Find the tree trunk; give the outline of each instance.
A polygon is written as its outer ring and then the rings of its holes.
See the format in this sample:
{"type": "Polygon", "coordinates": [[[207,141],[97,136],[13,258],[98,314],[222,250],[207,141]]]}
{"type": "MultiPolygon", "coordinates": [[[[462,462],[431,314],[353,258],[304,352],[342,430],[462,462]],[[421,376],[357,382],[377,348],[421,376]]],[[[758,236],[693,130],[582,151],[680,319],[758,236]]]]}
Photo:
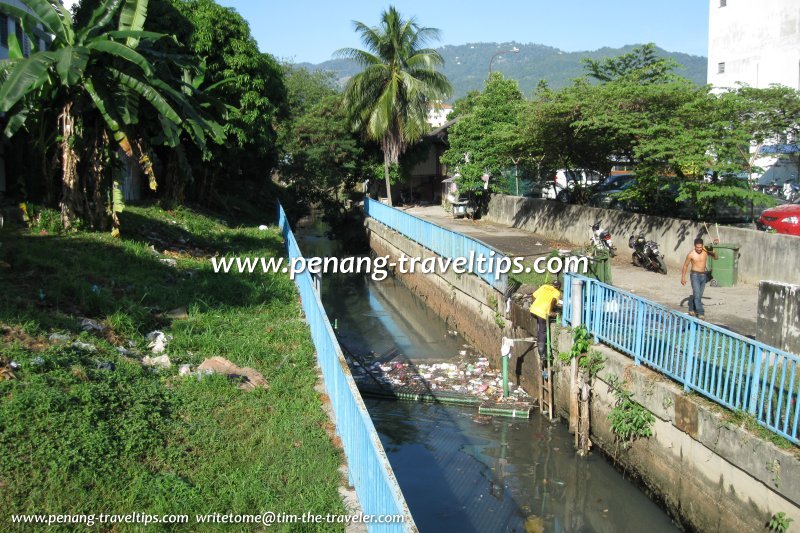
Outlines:
{"type": "Polygon", "coordinates": [[[384,159],[384,167],[386,186],[387,197],[387,201],[389,206],[393,206],[391,191],[391,184],[389,164],[389,159],[388,154],[385,154],[384,159]]]}
{"type": "Polygon", "coordinates": [[[109,188],[106,174],[109,169],[107,161],[109,146],[109,139],[99,124],[95,124],[96,132],[92,148],[89,175],[91,182],[86,191],[92,195],[86,199],[92,198],[87,209],[92,227],[103,232],[108,229],[110,220],[109,199],[109,188]]]}
{"type": "Polygon", "coordinates": [[[75,134],[75,120],[72,114],[72,103],[70,102],[65,105],[59,118],[59,125],[62,138],[61,144],[62,186],[62,195],[60,203],[61,220],[64,228],[68,230],[81,213],[81,193],[77,168],[79,158],[73,147],[73,138],[75,134]]]}

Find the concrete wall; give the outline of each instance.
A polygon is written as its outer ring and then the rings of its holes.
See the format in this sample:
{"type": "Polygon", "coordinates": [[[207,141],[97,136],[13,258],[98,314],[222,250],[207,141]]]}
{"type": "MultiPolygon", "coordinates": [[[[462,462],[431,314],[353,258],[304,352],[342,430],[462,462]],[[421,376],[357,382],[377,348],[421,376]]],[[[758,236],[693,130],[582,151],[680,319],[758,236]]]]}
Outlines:
{"type": "MultiPolygon", "coordinates": [[[[502,294],[474,275],[459,275],[449,272],[440,275],[432,274],[402,274],[398,271],[396,277],[422,299],[427,306],[465,337],[477,349],[487,357],[495,368],[501,367],[500,349],[503,336],[519,338],[532,336],[519,326],[531,326],[530,313],[522,313],[518,307],[507,319],[504,315],[504,303],[502,294]]],[[[372,219],[366,219],[370,246],[378,255],[391,257],[395,262],[400,255],[425,258],[434,256],[432,252],[372,219]]],[[[521,385],[528,391],[538,391],[538,384],[531,379],[535,374],[533,370],[539,363],[533,344],[515,343],[514,352],[516,366],[511,366],[516,385],[521,385]]]]}
{"type": "MultiPolygon", "coordinates": [[[[764,526],[775,513],[783,512],[797,523],[800,518],[800,465],[796,449],[784,450],[750,432],[719,407],[694,394],[685,394],[682,388],[646,367],[636,366],[631,359],[607,347],[594,346],[606,358],[605,366],[593,383],[590,409],[592,441],[596,451],[603,453],[646,488],[686,530],[717,532],[765,530],[764,526]],[[616,401],[609,383],[612,375],[625,383],[625,388],[633,393],[633,398],[655,415],[652,438],[636,440],[628,449],[620,445],[611,430],[608,417],[616,401]]],[[[563,366],[555,377],[556,404],[562,417],[566,418],[569,399],[569,370],[563,366]]],[[[565,330],[558,341],[563,350],[571,344],[570,332],[565,330]]]]}
{"type": "Polygon", "coordinates": [[[800,286],[769,281],[761,281],[759,288],[759,301],[757,319],[757,340],[769,345],[781,348],[792,353],[800,353],[800,286]]]}
{"type": "MultiPolygon", "coordinates": [[[[605,367],[594,381],[591,404],[591,435],[595,451],[606,455],[664,505],[676,521],[687,531],[760,531],[775,513],[782,512],[800,524],[800,464],[796,448],[783,450],[747,430],[733,420],[730,413],[694,394],[685,394],[681,387],[647,368],[634,365],[631,359],[606,347],[596,346],[606,359],[605,367]],[[653,438],[639,440],[626,448],[616,441],[607,417],[616,402],[610,384],[612,376],[619,378],[637,401],[656,416],[653,438]]],[[[456,327],[497,368],[500,364],[499,349],[502,336],[526,337],[535,332],[528,313],[520,306],[514,305],[510,316],[499,326],[497,309],[502,296],[475,276],[398,274],[398,278],[425,301],[434,311],[456,327]]],[[[370,246],[380,255],[430,257],[432,253],[372,219],[367,219],[370,246]]],[[[535,398],[538,394],[538,358],[533,345],[516,344],[511,366],[517,381],[535,398]]],[[[570,397],[569,366],[557,363],[554,382],[556,412],[566,419],[570,397]]],[[[555,336],[558,351],[568,351],[572,342],[570,331],[565,329],[555,336]]]]}
{"type": "MultiPolygon", "coordinates": [[[[486,220],[519,228],[539,234],[546,238],[582,245],[588,244],[590,225],[599,220],[603,228],[610,231],[620,254],[630,253],[627,242],[630,235],[641,233],[658,243],[668,265],[673,268],[681,268],[695,238],[700,237],[710,241],[702,224],[692,221],[659,217],[573,205],[565,205],[552,201],[501,195],[493,195],[490,201],[486,220]]],[[[747,229],[719,226],[721,243],[738,243],[740,248],[738,280],[757,284],[762,280],[772,280],[800,284],[800,237],[767,233],[747,229]]],[[[711,226],[712,237],[716,237],[716,229],[711,226]]]]}

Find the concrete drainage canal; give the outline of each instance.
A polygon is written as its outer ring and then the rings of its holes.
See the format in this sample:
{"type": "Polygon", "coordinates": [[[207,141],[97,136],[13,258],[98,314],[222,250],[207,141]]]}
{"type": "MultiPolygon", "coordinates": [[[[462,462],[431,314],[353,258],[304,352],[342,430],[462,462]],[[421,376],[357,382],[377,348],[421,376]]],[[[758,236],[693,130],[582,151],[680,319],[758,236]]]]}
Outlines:
{"type": "MultiPolygon", "coordinates": [[[[354,377],[364,389],[365,401],[411,511],[420,531],[505,531],[536,532],[553,531],[656,532],[677,530],[668,515],[597,453],[581,459],[573,449],[573,438],[562,423],[549,421],[533,409],[529,419],[481,414],[478,407],[486,398],[502,394],[500,373],[488,367],[484,358],[400,282],[391,277],[377,283],[366,276],[328,274],[322,278],[321,291],[328,316],[335,323],[343,349],[350,355],[354,377]],[[423,403],[409,393],[421,377],[428,384],[420,400],[451,397],[447,403],[423,403]],[[407,391],[398,401],[385,399],[392,394],[379,394],[384,384],[407,391]]],[[[339,243],[327,238],[323,224],[314,222],[296,232],[305,256],[330,257],[341,251],[339,243]]],[[[512,398],[522,403],[531,399],[511,384],[512,398]]]]}

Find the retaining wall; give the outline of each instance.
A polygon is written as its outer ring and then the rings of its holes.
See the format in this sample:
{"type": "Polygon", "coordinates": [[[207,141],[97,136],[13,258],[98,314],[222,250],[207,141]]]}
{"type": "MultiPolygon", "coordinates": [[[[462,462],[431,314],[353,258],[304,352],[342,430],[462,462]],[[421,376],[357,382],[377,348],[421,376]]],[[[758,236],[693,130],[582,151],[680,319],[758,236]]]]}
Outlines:
{"type": "MultiPolygon", "coordinates": [[[[685,529],[707,532],[762,531],[775,513],[783,512],[797,523],[800,518],[800,464],[797,447],[785,450],[750,432],[730,413],[694,394],[687,394],[674,382],[643,366],[636,366],[631,359],[607,347],[593,346],[606,358],[605,367],[594,380],[590,407],[591,417],[591,438],[595,446],[641,483],[685,529]],[[616,442],[608,417],[616,401],[610,384],[613,375],[633,394],[633,398],[656,416],[652,437],[635,441],[628,449],[616,442]]],[[[555,380],[555,405],[562,417],[568,418],[569,386],[569,368],[562,366],[555,380]]],[[[563,347],[571,344],[570,331],[564,329],[559,340],[563,347]]]]}
{"type": "MultiPolygon", "coordinates": [[[[485,218],[490,221],[522,229],[539,234],[546,238],[582,245],[588,243],[590,227],[594,222],[600,221],[603,228],[610,231],[621,254],[628,253],[628,237],[633,234],[642,234],[658,243],[668,265],[678,269],[682,266],[695,238],[702,237],[707,242],[711,241],[702,224],[692,221],[660,217],[574,205],[566,205],[549,200],[500,195],[492,195],[485,218]]],[[[720,242],[740,244],[739,271],[739,280],[756,284],[763,280],[775,280],[800,285],[800,237],[767,233],[748,229],[719,226],[720,242]]],[[[712,237],[716,239],[717,233],[716,227],[710,226],[712,237]]]]}
{"type": "MultiPolygon", "coordinates": [[[[486,356],[495,368],[501,367],[500,347],[504,336],[518,338],[528,337],[532,334],[517,325],[521,321],[535,333],[535,326],[531,328],[530,313],[522,313],[518,306],[507,319],[503,314],[505,304],[502,294],[474,275],[459,275],[449,272],[441,275],[416,273],[412,274],[395,271],[395,276],[425,302],[432,310],[466,338],[472,345],[486,356]]],[[[435,257],[432,252],[369,217],[366,221],[371,249],[381,256],[390,256],[395,263],[400,255],[425,258],[435,257]]],[[[529,392],[538,390],[538,384],[532,380],[538,360],[534,345],[530,343],[514,343],[514,359],[516,366],[511,366],[511,374],[516,384],[521,385],[529,392]]]]}
{"type": "Polygon", "coordinates": [[[795,354],[800,354],[800,285],[795,285],[770,281],[761,281],[759,288],[759,300],[757,318],[757,334],[758,340],[766,344],[777,347],[795,354]]]}
{"type": "MultiPolygon", "coordinates": [[[[785,451],[748,431],[732,420],[731,414],[693,394],[685,394],[682,388],[659,374],[641,366],[636,367],[631,359],[606,347],[596,346],[608,360],[594,383],[591,405],[591,432],[596,451],[607,455],[619,464],[627,474],[639,480],[685,529],[717,532],[762,530],[774,513],[783,512],[800,524],[800,466],[796,447],[785,451]],[[654,437],[637,441],[627,449],[616,442],[607,417],[616,403],[609,383],[612,375],[624,381],[635,399],[655,415],[654,437]]],[[[501,365],[499,352],[502,336],[527,337],[535,334],[535,326],[526,310],[515,304],[507,318],[498,313],[503,296],[473,275],[401,274],[397,272],[398,278],[460,332],[497,367],[501,365]]],[[[430,257],[431,252],[372,219],[366,221],[371,248],[380,255],[430,257]]],[[[538,357],[533,344],[516,343],[510,368],[517,381],[534,397],[538,396],[538,357]]],[[[569,367],[558,363],[554,377],[555,409],[561,417],[568,418],[569,398],[569,367]]],[[[556,337],[559,351],[568,351],[572,341],[569,330],[563,329],[556,337]]]]}

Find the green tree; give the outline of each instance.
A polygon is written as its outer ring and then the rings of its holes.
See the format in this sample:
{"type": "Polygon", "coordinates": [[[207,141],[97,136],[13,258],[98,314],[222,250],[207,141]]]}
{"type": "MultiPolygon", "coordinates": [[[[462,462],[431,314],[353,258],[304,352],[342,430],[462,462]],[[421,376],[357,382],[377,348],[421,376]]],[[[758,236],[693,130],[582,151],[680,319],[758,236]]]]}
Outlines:
{"type": "Polygon", "coordinates": [[[680,65],[671,58],[659,57],[654,43],[650,43],[634,48],[631,52],[612,58],[608,58],[601,60],[583,59],[584,66],[589,76],[602,82],[611,82],[626,79],[643,83],[661,83],[674,79],[675,75],[671,72],[680,65]]]}
{"type": "Polygon", "coordinates": [[[490,76],[482,93],[467,100],[464,105],[458,106],[461,113],[457,122],[451,126],[448,136],[449,148],[441,157],[441,161],[460,175],[458,186],[461,191],[474,191],[476,195],[481,196],[483,192],[483,176],[487,174],[493,178],[490,182],[491,190],[497,190],[497,183],[502,171],[513,165],[512,158],[521,151],[517,126],[522,96],[516,81],[505,79],[501,73],[494,72],[490,76]]]}
{"type": "Polygon", "coordinates": [[[615,141],[612,130],[602,128],[599,124],[591,129],[575,125],[585,118],[585,105],[596,97],[597,87],[584,80],[578,80],[568,87],[555,92],[542,83],[531,101],[525,102],[522,107],[518,135],[525,151],[521,156],[526,157],[530,164],[535,163],[538,176],[542,171],[551,172],[561,168],[572,169],[591,169],[606,174],[611,168],[610,155],[614,154],[616,159],[626,160],[630,158],[629,150],[615,141]]]}
{"type": "Polygon", "coordinates": [[[110,220],[115,223],[119,196],[109,180],[116,155],[110,144],[111,137],[129,157],[135,155],[148,167],[149,160],[137,134],[140,107],[145,102],[154,109],[161,123],[163,136],[174,141],[184,132],[202,145],[213,126],[194,110],[188,91],[173,88],[176,80],[164,77],[163,63],[154,63],[147,56],[158,57],[151,46],[165,35],[142,31],[147,15],[148,0],[107,0],[99,3],[83,25],[74,24],[71,14],[58,1],[38,0],[22,0],[34,13],[1,3],[0,10],[23,21],[23,27],[33,39],[41,29],[52,38],[49,50],[32,53],[29,58],[12,58],[7,77],[0,88],[0,112],[5,113],[5,133],[8,138],[25,125],[29,115],[48,109],[57,109],[62,193],[59,201],[64,226],[69,227],[77,217],[86,219],[94,226],[102,230],[110,220]]]}
{"type": "Polygon", "coordinates": [[[323,98],[294,121],[286,137],[285,154],[281,169],[282,179],[291,182],[299,201],[307,205],[314,203],[340,203],[353,188],[355,184],[369,176],[373,160],[371,151],[361,143],[360,136],[352,131],[349,121],[342,108],[342,95],[334,94],[323,98]]]}
{"type": "Polygon", "coordinates": [[[345,90],[344,105],[356,129],[361,130],[367,138],[379,141],[384,155],[384,171],[388,202],[392,204],[391,193],[390,166],[396,165],[408,146],[421,138],[428,130],[426,119],[429,104],[448,98],[451,92],[450,82],[435,68],[444,64],[439,52],[424,46],[432,39],[438,38],[438,30],[419,26],[414,18],[404,20],[393,6],[382,13],[380,26],[371,28],[360,22],[355,22],[355,27],[367,49],[343,49],[338,51],[338,55],[355,61],[365,69],[349,80],[345,90]]]}
{"type": "MultiPolygon", "coordinates": [[[[226,107],[224,130],[227,139],[224,146],[211,146],[204,160],[193,158],[191,171],[195,181],[190,193],[200,201],[210,201],[217,191],[232,187],[235,181],[245,179],[265,181],[277,166],[279,151],[276,125],[286,117],[286,92],[281,65],[269,54],[260,52],[246,20],[233,9],[221,6],[212,0],[160,0],[169,3],[189,22],[189,33],[182,35],[192,61],[205,65],[204,86],[215,87],[213,95],[226,107]]],[[[148,19],[145,29],[152,31],[166,33],[173,31],[175,16],[148,19]]],[[[187,30],[181,23],[181,32],[187,30]]]]}

